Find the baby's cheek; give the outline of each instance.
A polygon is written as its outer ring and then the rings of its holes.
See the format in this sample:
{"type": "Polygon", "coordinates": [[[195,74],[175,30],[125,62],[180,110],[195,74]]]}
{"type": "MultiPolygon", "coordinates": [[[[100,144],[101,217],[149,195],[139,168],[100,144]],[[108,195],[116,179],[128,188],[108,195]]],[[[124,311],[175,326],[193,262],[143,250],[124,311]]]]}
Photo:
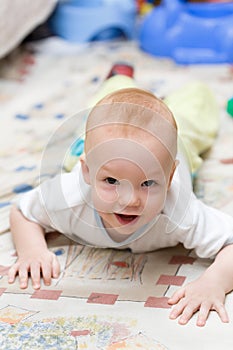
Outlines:
{"type": "Polygon", "coordinates": [[[166,195],[164,191],[160,192],[155,195],[150,195],[147,197],[147,201],[145,204],[145,211],[147,211],[148,215],[150,215],[152,218],[161,213],[162,209],[163,210],[166,198],[166,195]]]}
{"type": "Polygon", "coordinates": [[[108,191],[110,190],[108,190],[99,189],[95,191],[93,200],[95,208],[99,210],[108,212],[111,207],[116,203],[118,199],[118,195],[115,189],[108,191]]]}

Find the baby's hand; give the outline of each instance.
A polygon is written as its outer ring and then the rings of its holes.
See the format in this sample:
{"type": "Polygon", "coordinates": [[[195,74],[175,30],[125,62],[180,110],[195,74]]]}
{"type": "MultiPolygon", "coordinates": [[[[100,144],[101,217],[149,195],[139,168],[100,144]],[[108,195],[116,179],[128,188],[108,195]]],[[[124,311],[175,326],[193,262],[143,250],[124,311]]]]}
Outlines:
{"type": "Polygon", "coordinates": [[[184,287],[180,289],[176,292],[173,295],[168,301],[169,304],[175,305],[172,310],[170,314],[170,319],[175,319],[180,316],[179,320],[179,324],[183,325],[187,324],[193,315],[195,313],[199,310],[197,321],[197,326],[204,326],[211,310],[215,310],[218,314],[223,323],[230,322],[224,305],[225,299],[225,294],[224,290],[221,286],[214,283],[212,284],[202,278],[200,278],[193,282],[188,284],[184,287]]]}
{"type": "Polygon", "coordinates": [[[28,253],[23,256],[19,257],[15,264],[13,264],[8,273],[8,283],[14,283],[15,279],[18,274],[19,280],[20,288],[25,289],[28,285],[29,275],[31,276],[33,288],[35,289],[39,289],[41,285],[40,280],[42,275],[45,285],[51,285],[51,278],[58,278],[60,271],[60,266],[57,258],[55,254],[47,249],[42,251],[36,251],[36,249],[28,253]]]}

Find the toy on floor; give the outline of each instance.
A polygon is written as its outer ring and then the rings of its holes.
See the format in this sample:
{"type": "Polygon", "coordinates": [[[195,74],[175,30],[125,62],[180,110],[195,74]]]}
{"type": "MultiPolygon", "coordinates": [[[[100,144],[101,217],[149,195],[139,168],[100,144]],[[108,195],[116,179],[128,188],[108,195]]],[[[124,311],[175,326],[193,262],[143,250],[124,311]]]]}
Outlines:
{"type": "Polygon", "coordinates": [[[160,2],[161,1],[151,0],[136,0],[138,12],[140,15],[144,15],[150,12],[154,7],[154,6],[159,4],[160,2]]]}
{"type": "Polygon", "coordinates": [[[144,50],[156,56],[172,57],[177,63],[185,64],[202,63],[233,63],[233,2],[215,3],[190,3],[184,0],[162,0],[160,6],[155,7],[144,19],[140,32],[140,47],[144,50]]]}
{"type": "Polygon", "coordinates": [[[97,40],[108,40],[124,36],[123,37],[132,39],[135,35],[135,21],[137,9],[134,0],[84,0],[72,0],[58,3],[55,11],[50,20],[50,27],[54,34],[59,36],[72,42],[85,42],[97,40]]]}
{"type": "Polygon", "coordinates": [[[232,98],[228,100],[227,105],[227,111],[230,116],[233,117],[233,96],[232,98]]]}

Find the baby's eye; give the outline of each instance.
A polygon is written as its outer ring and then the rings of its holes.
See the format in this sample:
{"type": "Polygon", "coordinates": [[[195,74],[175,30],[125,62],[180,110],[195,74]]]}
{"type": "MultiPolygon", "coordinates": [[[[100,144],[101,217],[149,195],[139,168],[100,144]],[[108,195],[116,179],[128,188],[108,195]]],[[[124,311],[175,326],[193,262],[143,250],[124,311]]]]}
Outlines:
{"type": "Polygon", "coordinates": [[[155,185],[157,183],[153,180],[146,180],[146,181],[142,183],[142,187],[150,187],[155,185]]]}
{"type": "Polygon", "coordinates": [[[107,177],[105,180],[108,184],[113,185],[118,185],[119,183],[119,181],[114,178],[110,177],[107,177]]]}

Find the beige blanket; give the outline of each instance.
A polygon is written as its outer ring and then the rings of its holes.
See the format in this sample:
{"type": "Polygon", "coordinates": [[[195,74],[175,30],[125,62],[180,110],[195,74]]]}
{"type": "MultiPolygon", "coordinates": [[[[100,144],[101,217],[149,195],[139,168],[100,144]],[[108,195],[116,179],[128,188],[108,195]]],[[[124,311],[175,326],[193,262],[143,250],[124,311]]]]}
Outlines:
{"type": "Polygon", "coordinates": [[[56,0],[38,0],[34,1],[28,0],[1,0],[0,3],[0,58],[4,56],[10,52],[14,48],[35,28],[46,20],[52,11],[56,3],[56,0]]]}

